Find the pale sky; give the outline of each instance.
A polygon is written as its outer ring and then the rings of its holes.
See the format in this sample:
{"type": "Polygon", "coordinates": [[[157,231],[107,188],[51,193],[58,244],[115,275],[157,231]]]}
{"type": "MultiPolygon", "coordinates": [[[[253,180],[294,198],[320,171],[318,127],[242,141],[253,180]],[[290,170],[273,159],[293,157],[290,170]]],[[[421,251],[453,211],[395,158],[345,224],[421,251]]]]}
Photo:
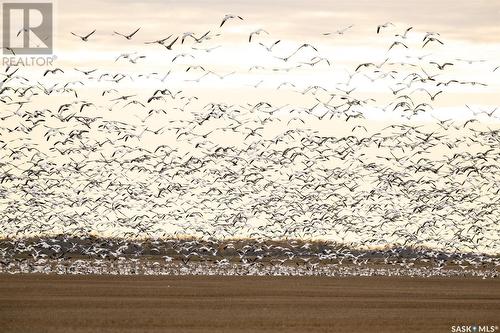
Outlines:
{"type": "MultiPolygon", "coordinates": [[[[433,65],[420,65],[427,73],[439,74],[438,79],[461,78],[484,82],[488,87],[456,86],[447,88],[447,93],[436,100],[436,106],[446,108],[463,108],[465,103],[491,108],[499,104],[498,71],[491,71],[500,64],[500,26],[497,21],[500,14],[500,1],[420,1],[411,3],[398,1],[177,1],[90,1],[82,2],[70,1],[56,1],[54,53],[57,57],[55,67],[74,67],[87,70],[97,68],[101,71],[123,72],[137,75],[155,72],[165,75],[169,70],[178,71],[169,81],[185,87],[185,80],[196,80],[204,73],[199,71],[184,72],[187,67],[196,64],[221,75],[230,74],[225,80],[206,78],[198,82],[188,81],[189,89],[233,102],[244,96],[251,99],[257,95],[252,86],[264,80],[259,86],[259,94],[278,104],[300,97],[286,92],[276,93],[275,89],[281,82],[292,82],[300,91],[311,85],[321,85],[328,89],[347,79],[347,73],[354,71],[358,64],[366,62],[380,63],[389,57],[389,62],[409,62],[407,56],[417,57],[428,55],[423,61],[454,62],[455,66],[439,72],[433,65]],[[178,41],[171,52],[158,45],[145,45],[144,42],[163,38],[173,34],[172,38],[191,31],[198,37],[208,31],[211,39],[195,45],[189,37],[182,46],[178,41]],[[434,43],[422,48],[422,40],[426,32],[439,32],[444,46],[434,43]],[[408,51],[397,47],[387,53],[388,48],[409,26],[414,27],[403,40],[409,47],[408,51]],[[310,60],[314,55],[330,60],[330,67],[324,61],[313,67],[305,65],[292,71],[283,70],[310,60]],[[319,52],[306,48],[286,63],[276,58],[287,56],[303,43],[311,43],[319,52]],[[133,64],[123,59],[115,62],[116,57],[125,52],[144,57],[133,64]],[[219,24],[226,13],[242,16],[245,21],[230,20],[220,29],[219,24]],[[248,34],[258,29],[264,29],[270,34],[262,33],[254,38],[254,43],[248,43],[248,34]],[[113,34],[114,30],[127,35],[138,28],[138,32],[130,41],[113,34]],[[95,29],[96,33],[85,43],[70,33],[85,35],[95,29]],[[277,40],[282,40],[270,54],[259,43],[270,45],[277,40]],[[327,36],[321,34],[342,29],[353,24],[343,35],[334,34],[327,36]],[[395,23],[376,35],[376,26],[387,22],[395,23]],[[464,62],[457,62],[456,58],[468,60],[483,60],[471,66],[464,62]],[[192,50],[192,46],[204,49],[219,47],[210,52],[192,50]],[[264,66],[265,70],[247,71],[253,66],[264,66]],[[175,56],[184,54],[188,56],[178,58],[172,63],[175,56]],[[228,89],[234,90],[232,94],[227,94],[228,89]],[[282,70],[270,72],[271,68],[282,70]]],[[[376,104],[385,105],[387,92],[392,97],[387,87],[359,78],[355,83],[359,97],[378,97],[376,104]]],[[[74,73],[64,73],[67,79],[79,79],[74,73]]],[[[50,84],[50,79],[41,78],[40,82],[50,84]]],[[[146,88],[151,87],[145,82],[139,86],[146,88]]],[[[137,82],[129,82],[137,90],[137,82]]],[[[310,97],[305,103],[312,103],[310,97]]]]}
{"type": "MultiPolygon", "coordinates": [[[[498,105],[498,71],[492,74],[492,69],[500,63],[500,26],[498,22],[500,3],[496,1],[420,1],[411,3],[396,1],[214,1],[56,1],[55,55],[59,58],[55,66],[71,66],[86,69],[103,67],[109,70],[146,74],[151,72],[166,73],[170,70],[184,70],[191,64],[201,65],[221,75],[237,72],[224,80],[204,79],[198,84],[188,82],[190,89],[233,102],[244,96],[251,99],[256,95],[252,85],[264,80],[259,86],[259,94],[278,104],[283,104],[291,98],[301,98],[286,93],[276,94],[275,87],[285,81],[293,82],[300,90],[312,85],[332,86],[346,80],[346,71],[352,72],[359,62],[381,62],[388,57],[393,61],[407,61],[406,55],[419,56],[430,54],[426,60],[440,62],[450,61],[458,64],[439,75],[445,80],[451,71],[455,77],[471,78],[487,83],[489,87],[452,87],[447,94],[436,101],[437,106],[451,108],[462,107],[466,103],[487,107],[498,105]],[[145,45],[144,42],[189,32],[199,36],[210,30],[210,35],[222,34],[195,46],[204,49],[221,46],[210,53],[192,50],[193,42],[188,39],[184,45],[176,44],[171,52],[158,45],[145,45]],[[316,55],[329,59],[331,66],[322,63],[312,67],[305,66],[291,72],[262,70],[248,71],[251,66],[263,66],[267,68],[288,68],[309,60],[316,55]],[[396,49],[388,54],[386,50],[395,39],[394,34],[401,34],[409,26],[413,27],[406,40],[411,50],[407,52],[396,49]],[[303,43],[311,43],[319,51],[306,50],[285,64],[274,56],[286,56],[303,43]],[[423,35],[431,31],[440,33],[445,46],[431,45],[421,48],[423,35]],[[123,60],[113,62],[121,53],[134,53],[147,56],[133,64],[123,60]],[[219,24],[226,13],[242,16],[245,21],[231,20],[219,29],[219,24]],[[84,44],[69,32],[84,35],[95,29],[98,31],[84,44]],[[114,34],[113,30],[127,35],[140,27],[140,31],[130,41],[114,34]],[[249,32],[264,28],[269,34],[254,35],[254,43],[248,43],[249,32]],[[487,61],[473,66],[456,62],[455,58],[487,61]],[[323,36],[323,33],[340,30],[350,25],[354,26],[342,35],[323,36]],[[277,40],[282,40],[273,50],[272,57],[258,42],[268,46],[277,40]],[[395,23],[380,34],[376,34],[376,26],[387,22],[395,23]],[[195,55],[195,60],[189,56],[170,61],[176,56],[184,53],[195,55]],[[227,94],[229,88],[233,93],[227,94]]],[[[367,80],[357,80],[358,91],[367,88],[370,97],[377,96],[380,104],[385,103],[384,93],[388,87],[378,86],[367,80]]],[[[171,80],[182,86],[184,81],[197,79],[203,72],[173,74],[171,80]]],[[[427,67],[425,71],[435,73],[437,68],[427,67]]],[[[138,84],[131,83],[136,90],[138,84]]]]}

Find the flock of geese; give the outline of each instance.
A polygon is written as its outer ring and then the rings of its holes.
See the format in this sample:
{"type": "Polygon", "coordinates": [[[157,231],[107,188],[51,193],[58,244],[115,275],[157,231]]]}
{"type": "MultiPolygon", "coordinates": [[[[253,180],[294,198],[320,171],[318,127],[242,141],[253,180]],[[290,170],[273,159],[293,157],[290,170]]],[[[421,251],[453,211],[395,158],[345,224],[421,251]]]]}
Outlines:
{"type": "Polygon", "coordinates": [[[449,276],[463,276],[487,278],[497,278],[500,265],[500,258],[486,255],[467,253],[446,253],[430,249],[414,249],[399,247],[371,250],[357,250],[347,247],[319,241],[281,240],[282,241],[238,239],[226,240],[172,239],[128,240],[124,239],[100,239],[93,237],[72,237],[63,235],[41,239],[0,240],[0,272],[9,273],[79,274],[166,275],[269,275],[324,276],[414,276],[422,277],[449,276]]]}
{"type": "MultiPolygon", "coordinates": [[[[192,268],[189,272],[232,267],[229,271],[249,274],[257,267],[266,274],[304,274],[330,271],[336,274],[366,265],[368,274],[382,274],[367,263],[385,263],[408,275],[453,271],[498,272],[500,238],[500,109],[475,105],[475,101],[453,107],[466,118],[439,116],[439,102],[463,88],[478,93],[498,84],[498,66],[482,59],[442,58],[438,52],[448,44],[438,32],[419,33],[412,27],[402,29],[389,21],[372,29],[375,37],[387,39],[382,59],[342,66],[322,51],[321,44],[284,42],[263,29],[253,30],[243,37],[246,46],[263,51],[269,62],[253,63],[251,67],[222,73],[203,61],[203,56],[224,52],[224,30],[228,25],[244,24],[243,16],[225,15],[217,28],[199,33],[188,32],[138,42],[142,29],[137,27],[128,32],[113,32],[113,38],[122,38],[124,43],[137,42],[145,51],[125,52],[108,60],[123,69],[118,72],[104,68],[62,67],[45,68],[37,75],[24,68],[3,67],[0,79],[0,226],[3,238],[0,242],[1,271],[58,271],[59,263],[66,262],[65,269],[89,273],[102,262],[132,274],[140,262],[142,272],[155,273],[192,268]],[[250,91],[250,100],[235,104],[224,100],[224,94],[214,97],[195,93],[202,84],[216,84],[227,82],[227,95],[239,90],[250,91]],[[321,82],[304,86],[300,79],[302,72],[322,74],[333,69],[343,73],[328,85],[321,82]],[[162,53],[169,61],[157,72],[137,72],[137,66],[162,53]],[[157,256],[172,265],[170,269],[151,266],[141,256],[157,256]],[[287,75],[291,79],[275,84],[268,75],[287,75]],[[465,71],[469,77],[484,72],[476,81],[459,75],[465,71]],[[255,83],[253,73],[267,74],[255,83]],[[385,87],[373,93],[365,86],[385,87]],[[85,264],[85,258],[94,260],[92,265],[85,264]],[[487,73],[493,81],[482,81],[487,73]],[[49,263],[37,269],[40,261],[49,263]],[[383,118],[370,117],[378,112],[383,118]]],[[[70,33],[89,48],[99,30],[70,33]]],[[[322,33],[320,38],[343,38],[355,28],[354,24],[334,31],[322,33]]]]}

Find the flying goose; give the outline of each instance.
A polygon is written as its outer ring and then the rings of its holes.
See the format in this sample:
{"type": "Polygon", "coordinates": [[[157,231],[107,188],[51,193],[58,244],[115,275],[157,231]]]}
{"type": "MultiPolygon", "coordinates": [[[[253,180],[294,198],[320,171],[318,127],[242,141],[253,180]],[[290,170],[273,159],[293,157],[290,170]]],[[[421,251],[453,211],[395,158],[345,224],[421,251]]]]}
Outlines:
{"type": "Polygon", "coordinates": [[[114,34],[121,36],[127,39],[127,40],[131,40],[134,35],[141,29],[139,28],[135,30],[135,31],[128,35],[122,34],[118,32],[114,31],[114,34]]]}
{"type": "Polygon", "coordinates": [[[235,15],[231,14],[226,14],[228,15],[225,15],[219,27],[222,27],[225,23],[227,21],[230,19],[239,18],[241,20],[242,20],[244,19],[240,16],[235,15]]]}
{"type": "Polygon", "coordinates": [[[88,34],[84,36],[81,36],[74,33],[72,31],[71,34],[81,39],[82,41],[87,42],[89,37],[95,33],[97,31],[95,30],[94,30],[88,34]]]}

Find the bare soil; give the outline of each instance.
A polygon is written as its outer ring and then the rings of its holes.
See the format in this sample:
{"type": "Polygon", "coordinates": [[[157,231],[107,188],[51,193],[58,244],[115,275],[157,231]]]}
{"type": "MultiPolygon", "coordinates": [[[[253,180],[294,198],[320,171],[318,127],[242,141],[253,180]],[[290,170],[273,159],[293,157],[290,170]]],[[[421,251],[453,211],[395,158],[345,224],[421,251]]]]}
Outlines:
{"type": "Polygon", "coordinates": [[[326,277],[288,277],[132,276],[63,276],[30,274],[26,275],[0,275],[0,332],[38,333],[42,332],[451,332],[451,325],[500,325],[500,279],[451,278],[357,277],[336,278],[326,277]]]}

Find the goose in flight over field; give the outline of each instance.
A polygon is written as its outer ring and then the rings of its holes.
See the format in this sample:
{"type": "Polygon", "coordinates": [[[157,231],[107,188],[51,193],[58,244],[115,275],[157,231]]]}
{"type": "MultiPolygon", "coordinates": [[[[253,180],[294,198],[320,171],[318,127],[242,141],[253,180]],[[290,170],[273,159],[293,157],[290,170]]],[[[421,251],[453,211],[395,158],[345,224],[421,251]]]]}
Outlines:
{"type": "Polygon", "coordinates": [[[64,73],[64,71],[63,70],[59,68],[56,68],[52,70],[51,69],[47,69],[44,73],[43,76],[45,76],[50,73],[51,74],[56,74],[58,72],[64,73]]]}
{"type": "Polygon", "coordinates": [[[96,31],[97,30],[94,30],[88,34],[84,36],[81,36],[76,34],[72,32],[70,33],[73,35],[81,39],[82,41],[87,42],[89,37],[93,35],[96,31]]]}
{"type": "Polygon", "coordinates": [[[391,45],[388,50],[388,52],[394,47],[398,45],[400,45],[407,49],[408,49],[408,46],[403,43],[398,41],[394,41],[391,45]]]}
{"type": "Polygon", "coordinates": [[[193,32],[185,32],[182,34],[181,43],[182,44],[184,44],[185,39],[189,37],[193,39],[196,43],[200,43],[202,41],[207,37],[210,32],[211,31],[207,31],[206,33],[201,36],[202,37],[197,38],[193,32]]]}
{"type": "Polygon", "coordinates": [[[249,38],[249,42],[251,42],[253,36],[256,35],[260,35],[261,33],[265,33],[269,35],[269,34],[266,30],[262,29],[257,29],[259,30],[256,30],[250,33],[249,38]]]}
{"type": "Polygon", "coordinates": [[[386,28],[390,26],[394,26],[394,24],[390,22],[387,22],[383,24],[377,26],[377,34],[379,34],[382,28],[386,28]]]}
{"type": "Polygon", "coordinates": [[[172,50],[172,47],[179,38],[180,37],[176,37],[169,45],[164,45],[164,47],[168,50],[172,50]]]}
{"type": "Polygon", "coordinates": [[[347,30],[351,29],[354,25],[350,25],[348,26],[343,28],[335,31],[334,33],[330,32],[322,33],[322,35],[327,36],[333,34],[343,35],[347,30]]]}
{"type": "Polygon", "coordinates": [[[74,68],[75,70],[80,72],[83,73],[83,74],[88,76],[90,74],[96,71],[97,71],[97,69],[87,70],[88,71],[77,69],[78,68],[74,68]]]}
{"type": "Polygon", "coordinates": [[[276,41],[268,47],[262,43],[259,42],[259,45],[263,46],[268,52],[271,52],[274,47],[279,43],[280,43],[281,40],[278,40],[276,41]]]}
{"type": "Polygon", "coordinates": [[[181,43],[182,44],[184,44],[185,39],[188,37],[195,39],[195,36],[193,32],[185,32],[182,34],[181,43]]]}
{"type": "MultiPolygon", "coordinates": [[[[210,32],[210,30],[208,31],[200,37],[198,38],[197,39],[194,35],[193,37],[196,43],[200,43],[204,40],[207,39],[207,40],[211,38],[208,36],[210,32]]],[[[218,36],[217,34],[216,36],[218,36]]]]}
{"type": "Polygon", "coordinates": [[[225,15],[219,27],[222,27],[225,23],[227,21],[230,19],[239,18],[241,20],[242,20],[244,19],[240,16],[235,15],[231,14],[226,14],[228,15],[225,15]]]}
{"type": "Polygon", "coordinates": [[[139,28],[135,30],[135,31],[128,35],[122,34],[116,31],[114,31],[114,34],[121,36],[127,39],[127,40],[131,40],[134,35],[141,29],[139,28]]]}
{"type": "Polygon", "coordinates": [[[275,58],[283,60],[285,62],[287,62],[290,58],[296,54],[302,49],[306,48],[310,48],[315,51],[318,52],[317,48],[310,44],[306,43],[300,45],[295,51],[288,56],[286,57],[275,57],[275,58]]]}
{"type": "Polygon", "coordinates": [[[440,43],[438,44],[444,45],[444,43],[438,39],[433,37],[428,37],[430,38],[427,38],[422,47],[423,48],[429,43],[434,41],[440,43]]]}
{"type": "Polygon", "coordinates": [[[169,35],[168,37],[161,39],[153,41],[145,42],[145,44],[157,44],[164,45],[165,41],[166,41],[173,36],[171,35],[173,34],[169,35]]]}
{"type": "Polygon", "coordinates": [[[123,53],[118,56],[115,60],[115,62],[116,62],[122,58],[126,59],[130,59],[133,55],[137,54],[137,52],[132,52],[134,53],[123,53]]]}
{"type": "Polygon", "coordinates": [[[16,37],[19,37],[20,34],[24,32],[28,32],[31,30],[27,28],[23,28],[21,29],[17,32],[16,37]]]}
{"type": "Polygon", "coordinates": [[[453,63],[447,62],[446,62],[442,64],[437,63],[437,62],[432,61],[430,62],[429,63],[429,64],[433,64],[437,66],[439,70],[443,70],[446,66],[453,66],[453,63]]]}
{"type": "Polygon", "coordinates": [[[407,37],[408,32],[414,28],[412,27],[408,27],[404,32],[403,34],[396,34],[395,37],[400,37],[404,39],[408,38],[407,37]]]}
{"type": "Polygon", "coordinates": [[[14,55],[16,55],[16,54],[12,48],[8,47],[3,47],[4,49],[10,52],[14,55]]]}
{"type": "Polygon", "coordinates": [[[439,36],[441,35],[437,32],[426,32],[426,33],[422,41],[425,41],[427,38],[432,37],[439,36]]]}

